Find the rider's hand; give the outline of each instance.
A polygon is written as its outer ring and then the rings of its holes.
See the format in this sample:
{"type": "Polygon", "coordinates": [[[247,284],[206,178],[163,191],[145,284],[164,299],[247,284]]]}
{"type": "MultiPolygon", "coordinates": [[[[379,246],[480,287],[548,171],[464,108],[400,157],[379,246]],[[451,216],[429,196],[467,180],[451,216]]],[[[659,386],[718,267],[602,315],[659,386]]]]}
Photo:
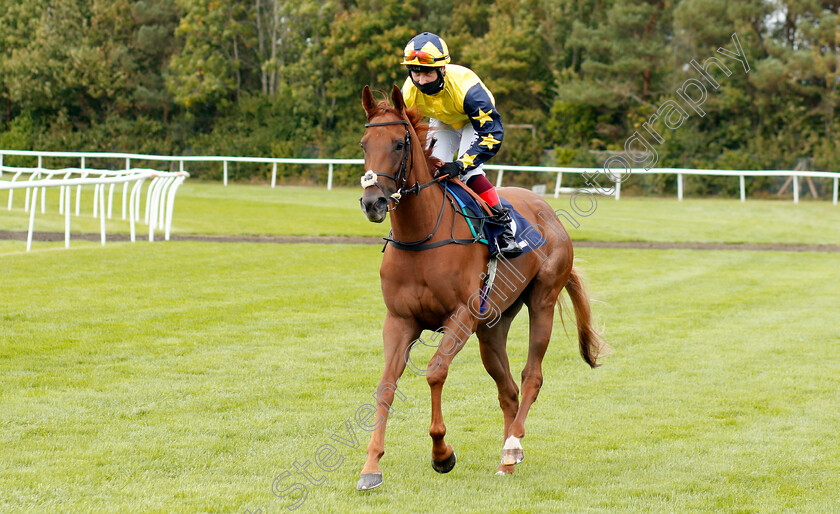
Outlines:
{"type": "Polygon", "coordinates": [[[461,164],[457,162],[447,162],[438,167],[438,171],[436,175],[438,177],[447,176],[447,178],[453,178],[459,176],[463,172],[463,168],[461,164]]]}

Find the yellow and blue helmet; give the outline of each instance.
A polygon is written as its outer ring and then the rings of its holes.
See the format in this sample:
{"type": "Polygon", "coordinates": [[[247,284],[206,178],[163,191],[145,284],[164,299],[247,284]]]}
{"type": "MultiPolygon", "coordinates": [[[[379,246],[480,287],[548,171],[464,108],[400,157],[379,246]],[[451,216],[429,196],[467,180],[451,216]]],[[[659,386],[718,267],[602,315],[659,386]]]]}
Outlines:
{"type": "Polygon", "coordinates": [[[409,41],[404,50],[404,58],[400,64],[413,67],[415,66],[426,67],[441,67],[450,62],[450,57],[448,48],[444,40],[440,37],[429,32],[425,32],[417,35],[409,41]]]}

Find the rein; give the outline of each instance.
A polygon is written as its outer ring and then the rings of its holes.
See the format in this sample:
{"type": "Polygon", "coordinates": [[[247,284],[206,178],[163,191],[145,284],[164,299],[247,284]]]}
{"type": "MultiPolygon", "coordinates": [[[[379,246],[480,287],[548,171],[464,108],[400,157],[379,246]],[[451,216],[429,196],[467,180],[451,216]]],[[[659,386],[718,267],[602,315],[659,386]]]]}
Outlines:
{"type": "Polygon", "coordinates": [[[389,243],[397,249],[412,251],[420,251],[427,250],[451,244],[469,245],[481,242],[483,226],[487,216],[471,216],[465,213],[460,212],[455,203],[448,195],[452,194],[444,189],[444,196],[436,225],[432,232],[424,239],[411,242],[404,242],[393,239],[389,237],[384,238],[387,246],[389,243]],[[480,222],[479,229],[475,231],[473,238],[454,238],[454,231],[455,226],[453,222],[449,238],[431,243],[425,243],[434,236],[439,227],[446,204],[447,198],[455,214],[456,214],[468,219],[474,219],[480,222]]]}

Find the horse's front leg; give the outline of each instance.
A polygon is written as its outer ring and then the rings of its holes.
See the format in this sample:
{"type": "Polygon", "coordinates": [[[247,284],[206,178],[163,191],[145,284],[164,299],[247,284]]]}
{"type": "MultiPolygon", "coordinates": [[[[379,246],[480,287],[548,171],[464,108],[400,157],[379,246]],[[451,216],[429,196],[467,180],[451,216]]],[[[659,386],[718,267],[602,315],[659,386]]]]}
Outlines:
{"type": "Polygon", "coordinates": [[[444,325],[440,343],[428,366],[427,380],[430,386],[432,411],[430,433],[432,440],[432,465],[436,472],[447,473],[456,465],[456,457],[452,446],[445,443],[444,439],[446,428],[443,419],[441,402],[443,386],[448,374],[449,367],[456,354],[461,350],[469,337],[475,330],[476,321],[463,306],[451,316],[444,325]]]}
{"type": "Polygon", "coordinates": [[[369,443],[367,447],[367,458],[362,470],[360,479],[357,485],[357,490],[367,490],[381,485],[383,481],[382,474],[378,464],[384,453],[384,442],[387,419],[389,414],[396,390],[397,382],[406,367],[406,351],[412,341],[416,340],[422,331],[414,319],[399,318],[387,313],[383,329],[384,353],[385,363],[381,379],[377,388],[377,397],[376,416],[371,424],[375,426],[369,443]]]}

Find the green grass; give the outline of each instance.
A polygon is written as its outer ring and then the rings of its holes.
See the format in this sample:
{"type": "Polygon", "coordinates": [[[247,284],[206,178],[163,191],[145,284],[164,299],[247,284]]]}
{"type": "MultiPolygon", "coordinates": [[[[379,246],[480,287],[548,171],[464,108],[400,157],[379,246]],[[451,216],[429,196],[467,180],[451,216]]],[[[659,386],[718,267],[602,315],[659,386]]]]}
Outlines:
{"type": "MultiPolygon", "coordinates": [[[[28,254],[22,241],[0,241],[0,413],[0,511],[282,511],[288,502],[271,494],[274,477],[313,456],[369,398],[381,370],[381,327],[384,311],[378,284],[379,246],[265,245],[185,243],[96,243],[72,239],[70,251],[60,243],[36,242],[28,254]]],[[[430,510],[501,511],[828,511],[840,504],[840,451],[836,443],[840,374],[837,279],[835,254],[769,252],[612,250],[584,249],[576,250],[577,262],[588,271],[595,312],[616,352],[600,370],[588,371],[559,324],[545,363],[545,385],[529,419],[525,461],[512,477],[493,476],[501,445],[501,420],[494,385],[481,366],[474,339],[455,361],[443,396],[449,442],[455,445],[460,463],[450,475],[438,476],[430,467],[428,388],[424,379],[408,374],[399,385],[407,397],[390,420],[384,461],[385,486],[364,495],[354,490],[368,437],[358,429],[359,450],[342,450],[343,462],[320,487],[311,487],[302,511],[430,510]]],[[[840,207],[821,202],[644,199],[600,200],[594,213],[569,230],[574,240],[840,244],[840,207]]],[[[188,181],[177,194],[174,233],[383,236],[388,226],[368,223],[358,208],[359,189],[279,188],[188,181]]],[[[0,197],[0,230],[25,230],[29,220],[19,191],[12,212],[0,197]]],[[[509,352],[515,377],[524,365],[527,331],[524,315],[513,326],[509,352]]],[[[56,192],[49,192],[47,214],[36,213],[36,231],[63,231],[56,192]]],[[[99,221],[90,217],[89,191],[85,192],[83,217],[73,217],[73,232],[98,232],[99,221]]],[[[108,220],[108,233],[129,232],[125,220],[108,220]]],[[[570,210],[568,197],[548,200],[555,209],[570,210]]],[[[113,210],[119,216],[122,201],[117,193],[113,210]]]]}
{"type": "MultiPolygon", "coordinates": [[[[588,218],[574,214],[567,197],[558,198],[546,197],[554,209],[562,209],[573,215],[579,227],[566,223],[573,240],[754,243],[840,244],[840,207],[825,201],[804,201],[796,205],[788,200],[747,200],[694,199],[679,202],[675,199],[651,198],[600,199],[593,213],[588,218]]],[[[388,222],[377,224],[369,223],[359,209],[360,188],[337,188],[329,192],[324,188],[271,187],[255,185],[231,185],[226,188],[219,184],[188,180],[178,191],[173,226],[173,234],[240,234],[382,236],[388,233],[388,222]]],[[[29,216],[23,209],[23,194],[19,190],[15,195],[14,210],[7,211],[6,194],[0,195],[0,230],[24,230],[28,228],[29,216]]],[[[46,214],[36,213],[36,231],[64,231],[64,217],[58,214],[58,191],[48,191],[46,214]]],[[[85,190],[82,197],[83,216],[71,218],[71,232],[99,232],[99,221],[91,217],[92,191],[85,190]]],[[[121,219],[121,189],[117,188],[114,203],[115,218],[107,221],[107,233],[129,233],[129,223],[121,219]]],[[[147,226],[140,224],[137,231],[144,236],[148,233],[147,226]]],[[[581,207],[587,208],[586,200],[581,200],[581,207]]]]}
{"type": "MultiPolygon", "coordinates": [[[[22,252],[21,242],[0,242],[0,299],[0,511],[147,511],[282,512],[286,502],[271,494],[273,477],[313,457],[371,395],[381,370],[381,326],[384,312],[378,284],[379,246],[274,245],[186,243],[75,243],[69,252],[52,243],[39,243],[31,253],[22,252]]],[[[448,442],[455,446],[460,462],[449,475],[437,475],[430,467],[428,387],[424,379],[407,373],[399,384],[407,399],[397,404],[386,439],[385,486],[363,495],[354,490],[368,438],[359,429],[360,449],[342,451],[344,463],[310,491],[301,511],[468,511],[472,512],[615,511],[831,511],[840,503],[840,451],[836,434],[840,421],[840,333],[837,328],[837,257],[833,254],[772,252],[611,250],[586,248],[577,250],[578,263],[587,271],[596,317],[616,351],[601,369],[588,370],[558,322],[544,366],[545,386],[527,421],[526,459],[511,477],[494,476],[501,448],[502,421],[493,382],[483,370],[474,339],[455,360],[443,395],[448,442]]],[[[525,316],[514,324],[509,344],[514,377],[519,375],[527,349],[525,316]]],[[[243,187],[278,208],[283,191],[243,187]]]]}

